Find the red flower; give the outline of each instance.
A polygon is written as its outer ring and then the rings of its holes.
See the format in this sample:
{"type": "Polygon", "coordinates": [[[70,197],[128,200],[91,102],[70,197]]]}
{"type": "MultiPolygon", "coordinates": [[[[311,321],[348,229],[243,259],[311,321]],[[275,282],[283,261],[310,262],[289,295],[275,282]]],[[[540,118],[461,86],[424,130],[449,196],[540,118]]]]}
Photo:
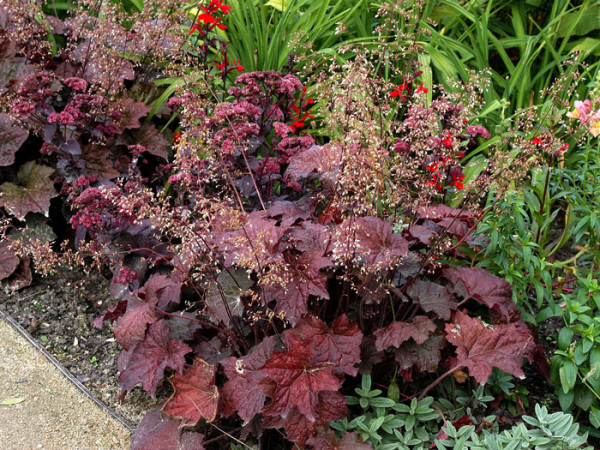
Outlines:
{"type": "Polygon", "coordinates": [[[416,91],[417,93],[421,92],[426,93],[429,91],[429,88],[424,87],[424,83],[422,83],[417,87],[416,91]]]}
{"type": "Polygon", "coordinates": [[[232,60],[232,64],[235,65],[236,65],[236,70],[240,72],[244,70],[244,67],[240,65],[239,64],[239,58],[237,61],[234,57],[232,60]]]}
{"type": "Polygon", "coordinates": [[[205,35],[204,34],[204,30],[198,25],[193,25],[188,34],[188,36],[194,33],[194,31],[198,31],[201,36],[205,35]]]}
{"type": "Polygon", "coordinates": [[[542,145],[545,143],[538,137],[536,136],[530,141],[534,144],[542,145]]]}
{"type": "Polygon", "coordinates": [[[211,0],[211,1],[208,7],[202,6],[203,10],[207,12],[214,12],[218,9],[220,9],[222,13],[227,14],[228,14],[231,9],[231,6],[225,5],[220,1],[218,0],[211,0]]]}
{"type": "Polygon", "coordinates": [[[451,135],[448,135],[444,140],[443,138],[443,142],[447,149],[448,148],[452,148],[453,143],[451,135]]]}
{"type": "Polygon", "coordinates": [[[406,101],[406,96],[404,95],[404,91],[410,93],[411,89],[410,85],[407,83],[405,78],[403,78],[403,83],[401,84],[390,93],[391,97],[396,97],[400,96],[401,100],[402,101],[406,101]]]}
{"type": "Polygon", "coordinates": [[[450,170],[450,175],[453,181],[449,183],[449,186],[453,186],[457,189],[461,191],[464,187],[462,180],[464,180],[465,176],[460,169],[461,168],[455,168],[450,170]]]}
{"type": "Polygon", "coordinates": [[[182,135],[176,131],[174,134],[174,143],[177,144],[178,144],[182,137],[182,135]]]}
{"type": "Polygon", "coordinates": [[[215,23],[216,21],[215,17],[211,14],[207,13],[203,13],[198,16],[198,23],[203,22],[201,23],[207,24],[211,23],[215,23]]]}

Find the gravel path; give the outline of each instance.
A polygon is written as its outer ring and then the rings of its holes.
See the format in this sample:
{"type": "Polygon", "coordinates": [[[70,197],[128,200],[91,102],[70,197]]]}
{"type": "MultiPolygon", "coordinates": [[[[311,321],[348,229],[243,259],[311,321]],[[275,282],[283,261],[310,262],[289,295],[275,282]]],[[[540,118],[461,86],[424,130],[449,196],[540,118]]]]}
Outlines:
{"type": "Polygon", "coordinates": [[[53,449],[116,449],[127,448],[130,433],[125,427],[93,403],[65,378],[62,373],[24,339],[0,319],[0,446],[2,450],[53,449]]]}

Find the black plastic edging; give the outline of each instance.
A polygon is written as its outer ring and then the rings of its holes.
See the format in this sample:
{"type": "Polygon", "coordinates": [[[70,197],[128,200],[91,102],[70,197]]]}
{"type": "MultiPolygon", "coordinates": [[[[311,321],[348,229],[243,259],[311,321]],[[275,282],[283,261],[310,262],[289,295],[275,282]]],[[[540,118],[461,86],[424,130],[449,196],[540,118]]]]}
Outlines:
{"type": "Polygon", "coordinates": [[[0,310],[0,318],[29,342],[34,348],[42,353],[46,358],[50,362],[74,385],[78,388],[77,389],[85,395],[101,409],[107,412],[113,418],[118,421],[130,431],[134,431],[135,427],[130,424],[127,420],[107,405],[92,394],[86,386],[85,386],[75,377],[52,355],[34,338],[19,324],[9,315],[0,310]]]}

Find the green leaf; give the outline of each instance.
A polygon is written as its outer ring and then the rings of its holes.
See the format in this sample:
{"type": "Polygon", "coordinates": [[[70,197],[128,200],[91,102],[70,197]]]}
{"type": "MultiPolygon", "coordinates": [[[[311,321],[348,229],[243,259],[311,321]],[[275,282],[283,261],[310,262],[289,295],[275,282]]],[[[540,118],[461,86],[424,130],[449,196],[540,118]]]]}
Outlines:
{"type": "Polygon", "coordinates": [[[600,9],[599,5],[594,7],[588,7],[580,11],[567,14],[563,16],[558,29],[558,33],[559,37],[566,37],[568,34],[581,36],[586,35],[596,30],[600,29],[600,9]]]}
{"type": "Polygon", "coordinates": [[[290,0],[268,0],[270,1],[265,4],[265,6],[270,6],[274,8],[279,11],[283,11],[287,9],[290,3],[290,0]]]}
{"type": "Polygon", "coordinates": [[[571,406],[574,400],[574,393],[572,390],[567,393],[562,392],[564,391],[559,391],[558,396],[559,403],[561,407],[561,409],[566,410],[568,410],[571,406]]]}
{"type": "Polygon", "coordinates": [[[561,382],[562,389],[565,394],[574,388],[576,382],[577,376],[577,367],[573,361],[564,361],[562,366],[559,370],[559,375],[561,382]]]}
{"type": "Polygon", "coordinates": [[[571,344],[574,333],[572,329],[567,327],[565,327],[561,329],[561,330],[558,337],[558,346],[560,350],[567,350],[571,344]]]}
{"type": "Polygon", "coordinates": [[[373,407],[380,407],[385,408],[394,406],[396,403],[395,401],[389,398],[377,397],[379,398],[374,398],[370,400],[370,405],[373,407]]]}
{"type": "Polygon", "coordinates": [[[594,427],[599,428],[600,428],[600,409],[596,408],[597,407],[592,406],[589,414],[589,418],[590,422],[594,427]]]}
{"type": "Polygon", "coordinates": [[[13,405],[18,404],[25,401],[25,399],[21,397],[10,397],[0,401],[0,406],[9,406],[13,405]]]}

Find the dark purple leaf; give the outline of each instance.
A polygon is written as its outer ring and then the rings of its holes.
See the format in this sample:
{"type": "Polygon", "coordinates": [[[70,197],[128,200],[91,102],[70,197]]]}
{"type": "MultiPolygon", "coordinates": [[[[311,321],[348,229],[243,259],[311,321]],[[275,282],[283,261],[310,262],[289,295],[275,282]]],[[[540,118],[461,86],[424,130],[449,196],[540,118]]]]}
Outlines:
{"type": "Polygon", "coordinates": [[[424,311],[429,312],[435,312],[441,318],[445,320],[449,320],[451,316],[451,311],[456,308],[456,304],[454,296],[444,286],[427,281],[415,280],[410,286],[407,293],[413,300],[417,302],[424,311]]]}
{"type": "Polygon", "coordinates": [[[176,374],[169,378],[170,381],[175,391],[163,408],[164,413],[174,417],[183,419],[185,426],[195,426],[201,418],[209,422],[213,421],[216,417],[219,393],[215,385],[215,367],[210,365],[204,361],[196,359],[193,365],[187,369],[181,374],[176,374]]]}
{"type": "Polygon", "coordinates": [[[0,112],[0,166],[9,166],[15,163],[15,154],[27,139],[29,135],[28,131],[16,124],[14,119],[8,115],[0,112]]]}
{"type": "Polygon", "coordinates": [[[0,280],[3,280],[9,277],[17,268],[19,264],[19,258],[12,249],[9,248],[10,242],[5,238],[0,244],[0,280]]]}
{"type": "Polygon", "coordinates": [[[418,344],[412,341],[404,342],[396,352],[395,358],[398,363],[398,370],[406,370],[414,367],[420,372],[436,372],[441,356],[441,350],[444,346],[445,342],[442,336],[432,335],[422,344],[418,344]]]}
{"type": "Polygon", "coordinates": [[[512,290],[510,284],[504,280],[493,275],[483,268],[458,267],[446,269],[443,274],[453,285],[453,291],[465,299],[473,299],[486,305],[500,314],[505,322],[511,322],[519,319],[520,315],[512,299],[512,290]]]}
{"type": "Polygon", "coordinates": [[[445,328],[447,340],[457,347],[457,357],[456,368],[467,367],[471,376],[480,384],[485,384],[491,374],[494,367],[520,378],[525,377],[521,366],[524,359],[527,355],[528,349],[533,339],[529,332],[512,324],[501,324],[494,326],[488,325],[457,310],[453,323],[446,324],[445,328]]]}
{"type": "Polygon", "coordinates": [[[244,305],[241,299],[242,294],[253,286],[253,282],[249,278],[247,273],[243,270],[230,269],[220,273],[215,281],[210,282],[204,298],[211,320],[216,323],[222,322],[226,325],[230,325],[230,315],[233,317],[241,317],[244,312],[244,305]]]}
{"type": "Polygon", "coordinates": [[[96,318],[93,322],[93,327],[98,329],[102,329],[105,321],[112,323],[125,314],[127,307],[127,300],[121,300],[115,305],[111,306],[100,316],[96,318]]]}
{"type": "Polygon", "coordinates": [[[146,414],[137,427],[131,439],[130,446],[130,450],[205,450],[202,445],[203,435],[195,432],[182,432],[181,425],[181,421],[163,415],[160,410],[152,410],[146,414]]]}
{"type": "Polygon", "coordinates": [[[408,241],[401,236],[394,233],[390,223],[376,217],[361,217],[348,219],[340,226],[340,234],[337,238],[334,248],[334,255],[340,259],[348,259],[360,257],[364,264],[381,268],[387,268],[400,262],[402,257],[408,255],[408,241]]]}
{"type": "Polygon", "coordinates": [[[271,358],[276,342],[275,337],[269,337],[256,346],[252,352],[243,358],[230,357],[221,361],[228,379],[221,391],[223,412],[227,417],[236,412],[245,422],[249,422],[255,415],[261,412],[266,399],[265,393],[261,384],[266,375],[261,370],[267,360],[271,358]],[[240,396],[238,392],[244,392],[244,396],[240,396]]]}
{"type": "Polygon", "coordinates": [[[31,285],[32,283],[32,274],[30,266],[30,258],[27,256],[22,256],[19,260],[19,264],[13,274],[9,277],[7,281],[7,285],[9,289],[15,291],[31,285]]]}
{"type": "Polygon", "coordinates": [[[152,108],[147,106],[142,102],[137,102],[132,98],[123,98],[118,100],[114,106],[121,114],[122,116],[118,123],[121,129],[135,129],[141,127],[140,119],[148,115],[152,108]]]}
{"type": "Polygon", "coordinates": [[[398,348],[406,341],[412,338],[417,344],[423,344],[429,337],[429,336],[436,328],[435,324],[427,316],[415,316],[411,322],[393,322],[385,328],[379,329],[374,333],[376,340],[376,347],[377,351],[382,351],[392,346],[398,348]]]}
{"type": "Polygon", "coordinates": [[[360,345],[362,341],[362,333],[356,324],[351,324],[344,314],[335,320],[331,328],[318,318],[311,316],[302,318],[293,329],[286,330],[285,335],[287,339],[299,341],[308,340],[312,350],[322,361],[334,364],[334,373],[340,375],[345,373],[354,377],[358,371],[357,365],[361,362],[360,356],[361,352],[360,345]]]}
{"type": "Polygon", "coordinates": [[[128,301],[126,313],[119,318],[117,325],[114,330],[115,337],[121,346],[126,350],[128,350],[144,338],[148,324],[155,322],[159,319],[154,312],[150,304],[133,297],[128,301]]]}
{"type": "Polygon", "coordinates": [[[17,174],[20,183],[19,185],[9,182],[0,185],[0,206],[4,206],[8,212],[20,220],[24,220],[27,213],[32,212],[38,212],[47,216],[49,210],[51,198],[57,195],[52,182],[51,176],[55,170],[50,167],[38,165],[33,161],[29,161],[21,166],[17,174]]]}
{"type": "Polygon", "coordinates": [[[130,358],[126,369],[120,375],[120,380],[123,390],[129,391],[140,382],[149,395],[154,398],[157,386],[164,376],[164,370],[168,367],[181,373],[185,364],[185,355],[193,350],[181,341],[168,339],[168,330],[163,319],[150,324],[144,341],[138,342],[130,358]]]}
{"type": "Polygon", "coordinates": [[[289,165],[283,177],[296,181],[313,176],[316,176],[327,185],[333,185],[335,181],[343,155],[341,148],[329,145],[323,146],[314,146],[303,152],[299,153],[292,157],[289,165]]]}

